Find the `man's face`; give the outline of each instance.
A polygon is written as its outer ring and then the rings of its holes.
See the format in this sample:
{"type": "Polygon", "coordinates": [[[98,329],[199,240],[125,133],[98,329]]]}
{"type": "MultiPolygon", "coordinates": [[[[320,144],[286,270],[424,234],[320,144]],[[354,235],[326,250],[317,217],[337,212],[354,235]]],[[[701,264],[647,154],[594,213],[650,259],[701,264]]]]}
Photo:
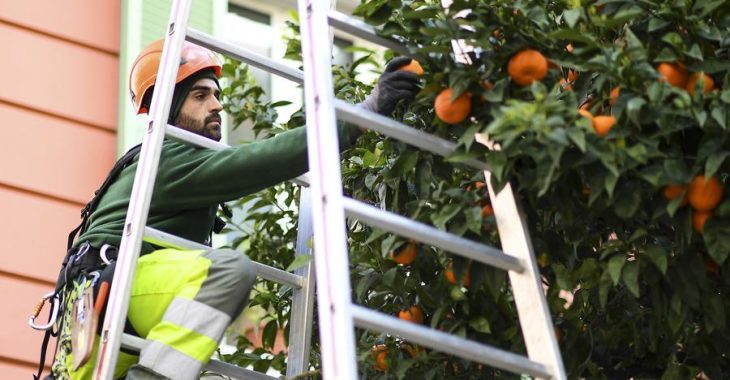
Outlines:
{"type": "Polygon", "coordinates": [[[221,118],[219,114],[222,109],[222,107],[219,101],[220,92],[215,81],[208,78],[204,78],[197,81],[192,87],[184,101],[179,114],[175,121],[175,125],[181,128],[216,141],[220,141],[221,137],[221,118]]]}

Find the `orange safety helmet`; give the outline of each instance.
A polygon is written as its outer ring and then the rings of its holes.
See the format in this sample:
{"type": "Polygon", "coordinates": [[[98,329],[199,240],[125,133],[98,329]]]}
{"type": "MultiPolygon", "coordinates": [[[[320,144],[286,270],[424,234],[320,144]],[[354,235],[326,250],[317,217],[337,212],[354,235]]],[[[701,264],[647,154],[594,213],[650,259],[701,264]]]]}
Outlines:
{"type": "MultiPolygon", "coordinates": [[[[129,83],[131,100],[138,114],[149,112],[143,101],[147,92],[154,86],[161,57],[164,43],[164,38],[151,43],[138,55],[132,66],[129,83]]],[[[200,46],[184,40],[181,55],[181,59],[177,74],[176,83],[179,83],[196,72],[208,68],[212,68],[215,72],[216,77],[220,77],[221,67],[221,63],[212,51],[200,46]]]]}

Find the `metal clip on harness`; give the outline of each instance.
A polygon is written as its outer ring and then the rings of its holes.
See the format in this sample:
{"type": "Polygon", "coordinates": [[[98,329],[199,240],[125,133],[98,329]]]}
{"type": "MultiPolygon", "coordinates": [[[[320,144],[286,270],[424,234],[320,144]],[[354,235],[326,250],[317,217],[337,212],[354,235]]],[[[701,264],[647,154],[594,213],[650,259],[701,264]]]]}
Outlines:
{"type": "Polygon", "coordinates": [[[35,308],[35,309],[28,322],[31,328],[42,331],[49,330],[54,325],[58,315],[59,307],[59,299],[55,292],[52,292],[47,294],[41,299],[39,301],[35,308]],[[47,300],[49,300],[49,304],[53,305],[51,315],[47,324],[36,324],[35,320],[38,316],[47,300]]]}

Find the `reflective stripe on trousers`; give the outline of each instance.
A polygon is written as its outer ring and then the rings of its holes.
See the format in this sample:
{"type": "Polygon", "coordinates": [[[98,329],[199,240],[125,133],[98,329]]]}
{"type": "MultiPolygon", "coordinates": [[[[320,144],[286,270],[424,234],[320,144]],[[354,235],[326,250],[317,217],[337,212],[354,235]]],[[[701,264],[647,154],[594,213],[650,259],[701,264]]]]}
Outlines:
{"type": "MultiPolygon", "coordinates": [[[[123,374],[129,368],[126,379],[130,380],[153,379],[197,379],[202,367],[218,347],[218,343],[231,320],[238,316],[247,303],[249,293],[256,275],[252,262],[243,254],[232,250],[186,251],[163,249],[144,256],[139,259],[131,296],[128,317],[135,330],[150,343],[140,352],[139,363],[130,367],[133,363],[122,354],[116,373],[123,374]]],[[[80,373],[81,377],[72,376],[73,379],[89,379],[95,361],[93,357],[79,372],[83,372],[88,366],[88,378],[80,373]]]]}

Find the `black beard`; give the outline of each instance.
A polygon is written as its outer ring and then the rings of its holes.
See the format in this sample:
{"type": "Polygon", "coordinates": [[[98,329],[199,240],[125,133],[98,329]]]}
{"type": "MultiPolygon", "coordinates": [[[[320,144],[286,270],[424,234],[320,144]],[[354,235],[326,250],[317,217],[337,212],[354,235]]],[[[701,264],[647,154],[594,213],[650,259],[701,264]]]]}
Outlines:
{"type": "Polygon", "coordinates": [[[175,125],[180,128],[199,135],[216,141],[219,141],[221,137],[220,134],[220,130],[216,135],[212,131],[206,128],[207,123],[214,120],[218,121],[220,118],[217,114],[213,115],[210,115],[202,122],[184,114],[180,113],[176,121],[175,125]]]}

